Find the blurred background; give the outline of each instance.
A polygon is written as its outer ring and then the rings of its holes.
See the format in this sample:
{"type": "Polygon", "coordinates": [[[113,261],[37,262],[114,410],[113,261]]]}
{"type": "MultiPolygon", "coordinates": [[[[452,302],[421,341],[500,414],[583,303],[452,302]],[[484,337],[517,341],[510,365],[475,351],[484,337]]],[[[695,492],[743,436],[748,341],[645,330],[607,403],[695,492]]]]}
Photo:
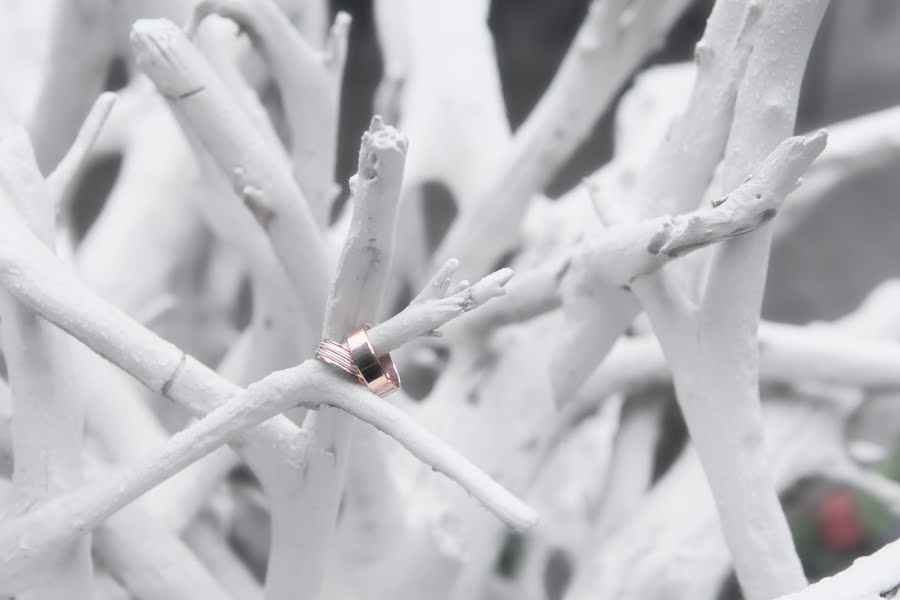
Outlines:
{"type": "MultiPolygon", "coordinates": [[[[769,319],[798,323],[834,319],[852,310],[877,283],[900,274],[900,205],[895,197],[900,187],[900,170],[888,167],[842,183],[788,237],[781,239],[773,250],[763,315],[769,319]]],[[[814,48],[804,84],[798,126],[801,132],[900,103],[900,0],[833,0],[814,48]]],[[[513,129],[520,124],[546,88],[585,14],[590,0],[493,0],[490,15],[507,113],[513,129]]],[[[832,572],[900,535],[900,525],[882,506],[861,494],[808,480],[784,497],[807,572],[811,580],[832,572]]],[[[373,96],[381,77],[382,63],[374,28],[371,0],[333,0],[332,11],[345,10],[354,17],[344,88],[337,181],[345,183],[356,168],[358,141],[371,116],[373,96]]],[[[36,91],[49,32],[51,0],[0,0],[0,68],[8,75],[0,79],[0,89],[20,116],[26,116],[36,91]],[[33,6],[30,1],[47,5],[44,17],[33,6]]],[[[590,138],[546,191],[552,197],[565,193],[611,157],[612,111],[599,121],[590,138]]],[[[658,64],[689,60],[714,1],[698,0],[677,25],[664,46],[649,62],[658,64]]],[[[118,164],[114,159],[98,163],[84,180],[75,202],[80,227],[86,230],[117,175],[118,164]]],[[[900,437],[900,425],[892,407],[900,399],[887,392],[873,395],[873,408],[867,411],[865,429],[893,445],[900,437]]],[[[672,398],[667,436],[660,450],[661,465],[684,445],[687,436],[672,398]]],[[[130,68],[126,56],[109,70],[107,88],[116,90],[128,83],[130,68]]],[[[900,479],[900,454],[896,453],[881,462],[882,472],[900,479]]],[[[737,597],[734,584],[723,592],[723,598],[737,597]]]]}

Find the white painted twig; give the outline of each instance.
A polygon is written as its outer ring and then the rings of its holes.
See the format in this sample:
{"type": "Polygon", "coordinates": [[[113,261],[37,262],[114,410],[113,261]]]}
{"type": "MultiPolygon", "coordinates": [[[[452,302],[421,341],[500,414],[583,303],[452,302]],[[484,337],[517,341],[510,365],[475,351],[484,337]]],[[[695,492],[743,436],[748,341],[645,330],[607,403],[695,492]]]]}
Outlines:
{"type": "Polygon", "coordinates": [[[466,285],[457,291],[451,290],[452,277],[458,266],[458,261],[450,259],[438,272],[419,294],[404,310],[385,322],[369,336],[374,346],[387,351],[399,347],[405,339],[432,334],[448,321],[471,311],[493,298],[503,296],[506,292],[505,284],[513,277],[512,269],[504,268],[483,278],[471,286],[466,285]]]}
{"type": "MultiPolygon", "coordinates": [[[[703,378],[697,378],[692,366],[674,377],[687,421],[693,420],[687,407],[701,398],[697,420],[689,426],[718,504],[724,532],[745,597],[749,600],[765,600],[802,587],[806,582],[788,527],[772,485],[767,460],[763,452],[758,417],[759,410],[755,332],[757,328],[771,236],[770,228],[764,227],[757,233],[718,246],[709,270],[708,279],[698,314],[700,334],[709,355],[704,357],[703,378]],[[733,398],[729,404],[731,429],[725,433],[721,420],[722,397],[733,398]],[[707,449],[699,429],[708,427],[710,435],[707,449]],[[749,522],[762,524],[767,534],[746,527],[749,522]],[[742,442],[731,451],[723,451],[725,447],[734,446],[734,439],[742,442]],[[744,465],[739,475],[733,465],[744,465]]],[[[829,1],[825,0],[773,0],[765,4],[758,35],[737,99],[723,168],[725,189],[734,187],[752,173],[764,155],[792,133],[802,77],[812,42],[829,1]],[[789,38],[781,34],[787,28],[793,33],[789,38]]],[[[795,165],[800,172],[787,173],[779,193],[789,193],[796,178],[822,149],[824,139],[810,145],[804,157],[798,156],[795,165]]],[[[665,352],[674,368],[678,360],[673,354],[685,351],[673,347],[665,352]]],[[[664,326],[656,318],[653,325],[658,334],[664,326]]]]}

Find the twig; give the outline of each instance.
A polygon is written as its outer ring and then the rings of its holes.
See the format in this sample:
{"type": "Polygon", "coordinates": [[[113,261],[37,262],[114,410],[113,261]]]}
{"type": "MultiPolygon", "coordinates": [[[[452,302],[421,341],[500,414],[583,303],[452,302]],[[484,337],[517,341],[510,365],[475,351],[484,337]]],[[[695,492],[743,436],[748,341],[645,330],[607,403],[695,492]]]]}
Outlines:
{"type": "Polygon", "coordinates": [[[450,290],[451,278],[458,265],[458,261],[450,259],[432,280],[406,308],[371,332],[369,336],[372,343],[379,351],[389,351],[398,347],[407,339],[429,335],[436,331],[441,325],[482,305],[490,299],[502,296],[506,293],[505,285],[512,277],[513,273],[511,269],[502,269],[483,278],[472,286],[466,285],[454,293],[447,295],[450,290]]]}

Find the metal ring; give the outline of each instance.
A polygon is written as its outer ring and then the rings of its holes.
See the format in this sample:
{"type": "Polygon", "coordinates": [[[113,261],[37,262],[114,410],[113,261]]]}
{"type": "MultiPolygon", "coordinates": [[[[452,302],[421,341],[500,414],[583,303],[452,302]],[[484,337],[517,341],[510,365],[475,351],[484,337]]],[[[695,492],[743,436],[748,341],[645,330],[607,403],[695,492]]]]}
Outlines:
{"type": "Polygon", "coordinates": [[[372,327],[367,323],[362,326],[350,332],[347,337],[347,346],[360,375],[361,381],[374,393],[382,398],[400,389],[400,377],[389,354],[376,355],[366,332],[372,327]]]}
{"type": "Polygon", "coordinates": [[[364,383],[358,368],[348,348],[335,340],[326,338],[322,340],[314,353],[315,358],[332,365],[336,366],[364,383]]]}

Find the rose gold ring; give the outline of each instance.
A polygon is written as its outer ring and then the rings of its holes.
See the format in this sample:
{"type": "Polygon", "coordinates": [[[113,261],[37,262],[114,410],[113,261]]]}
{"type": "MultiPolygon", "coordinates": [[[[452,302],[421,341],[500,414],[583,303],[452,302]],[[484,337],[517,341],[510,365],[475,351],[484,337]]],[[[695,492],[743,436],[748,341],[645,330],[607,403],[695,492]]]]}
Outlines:
{"type": "Polygon", "coordinates": [[[367,323],[362,326],[350,332],[347,337],[347,346],[354,362],[359,372],[359,379],[373,392],[382,398],[400,389],[400,377],[389,354],[376,355],[366,332],[372,327],[367,323]]]}
{"type": "Polygon", "coordinates": [[[356,378],[363,382],[361,378],[359,370],[348,348],[335,340],[326,338],[322,340],[314,353],[315,358],[332,365],[336,366],[356,378]]]}

